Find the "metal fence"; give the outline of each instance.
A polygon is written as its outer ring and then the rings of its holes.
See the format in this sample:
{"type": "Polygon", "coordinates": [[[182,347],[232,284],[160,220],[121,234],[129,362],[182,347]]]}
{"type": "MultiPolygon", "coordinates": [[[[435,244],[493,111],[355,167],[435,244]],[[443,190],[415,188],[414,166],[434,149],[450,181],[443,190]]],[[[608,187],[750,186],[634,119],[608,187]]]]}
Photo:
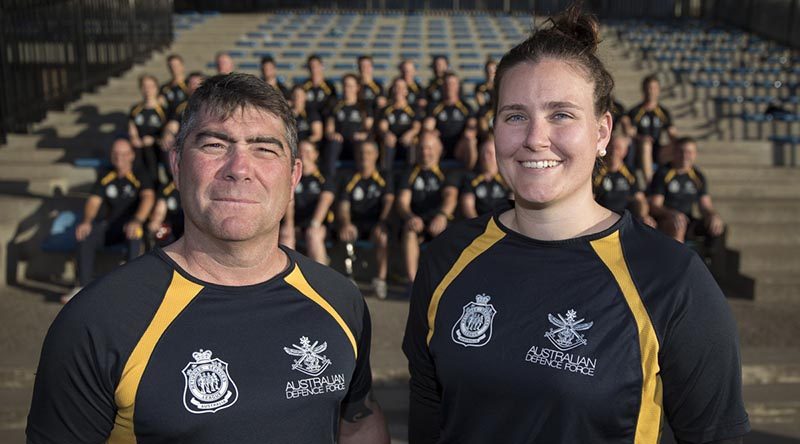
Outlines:
{"type": "Polygon", "coordinates": [[[172,0],[5,0],[0,3],[0,83],[2,90],[0,101],[0,143],[4,143],[7,132],[24,132],[30,124],[43,119],[48,110],[63,109],[67,103],[78,98],[80,94],[106,82],[109,77],[122,73],[135,63],[145,60],[152,50],[165,47],[172,41],[172,0]]]}

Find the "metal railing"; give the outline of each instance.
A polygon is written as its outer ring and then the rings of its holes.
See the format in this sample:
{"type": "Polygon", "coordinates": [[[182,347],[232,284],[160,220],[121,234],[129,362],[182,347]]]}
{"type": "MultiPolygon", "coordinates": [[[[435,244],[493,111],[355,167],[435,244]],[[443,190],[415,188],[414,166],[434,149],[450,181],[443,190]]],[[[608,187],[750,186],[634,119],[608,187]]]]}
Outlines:
{"type": "Polygon", "coordinates": [[[152,51],[169,45],[172,39],[172,0],[7,0],[0,3],[0,83],[2,90],[0,101],[0,143],[4,143],[8,132],[25,132],[29,125],[44,118],[48,110],[64,109],[66,104],[107,81],[109,77],[122,73],[135,63],[145,60],[152,51]]]}

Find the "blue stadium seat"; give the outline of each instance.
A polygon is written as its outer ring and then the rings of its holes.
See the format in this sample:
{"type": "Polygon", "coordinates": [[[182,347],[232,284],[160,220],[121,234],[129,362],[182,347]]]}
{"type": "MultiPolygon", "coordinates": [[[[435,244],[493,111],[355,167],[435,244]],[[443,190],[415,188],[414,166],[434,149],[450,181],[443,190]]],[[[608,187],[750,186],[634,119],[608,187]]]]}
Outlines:
{"type": "Polygon", "coordinates": [[[275,58],[273,52],[269,51],[263,51],[257,50],[259,51],[254,51],[252,52],[252,56],[260,59],[266,57],[271,57],[275,58]]]}
{"type": "Polygon", "coordinates": [[[459,49],[474,49],[476,45],[472,42],[457,42],[456,44],[456,48],[459,49]]]}
{"type": "Polygon", "coordinates": [[[238,47],[251,47],[249,48],[256,47],[257,43],[256,41],[244,40],[240,40],[234,44],[238,47]]]}
{"type": "Polygon", "coordinates": [[[482,64],[478,63],[463,63],[459,65],[459,69],[465,71],[471,71],[482,70],[483,68],[482,64]]]}
{"type": "Polygon", "coordinates": [[[276,41],[267,41],[263,42],[262,46],[264,47],[275,48],[279,48],[284,46],[286,42],[278,40],[274,40],[276,41]]]}
{"type": "Polygon", "coordinates": [[[364,41],[348,41],[345,46],[348,48],[365,48],[366,46],[366,42],[364,41]]]}
{"type": "Polygon", "coordinates": [[[391,59],[394,55],[390,52],[372,52],[372,57],[376,59],[391,59]]]}
{"type": "Polygon", "coordinates": [[[488,42],[490,43],[484,43],[480,46],[484,49],[501,49],[503,45],[500,43],[492,42],[488,42]]]}
{"type": "Polygon", "coordinates": [[[286,51],[281,53],[281,57],[284,58],[304,58],[305,53],[302,51],[286,51]]]}
{"type": "Polygon", "coordinates": [[[392,47],[393,43],[394,42],[388,41],[377,41],[373,43],[373,48],[379,48],[383,49],[392,47]]]}
{"type": "Polygon", "coordinates": [[[277,40],[284,39],[288,39],[292,36],[288,33],[282,32],[277,32],[272,34],[272,38],[277,40]]]}
{"type": "Polygon", "coordinates": [[[333,69],[338,70],[355,70],[357,67],[355,62],[339,62],[341,63],[336,63],[333,65],[333,69]]]}
{"type": "Polygon", "coordinates": [[[276,63],[276,69],[281,70],[293,70],[295,66],[295,64],[286,62],[280,62],[276,63]]]}
{"type": "Polygon", "coordinates": [[[414,48],[420,48],[421,46],[419,41],[405,41],[401,43],[401,48],[407,49],[414,48]]]}
{"type": "Polygon", "coordinates": [[[244,51],[234,50],[230,50],[232,51],[227,51],[227,54],[232,58],[240,58],[245,57],[245,53],[244,51]]]}
{"type": "Polygon", "coordinates": [[[320,41],[317,46],[321,48],[338,48],[339,46],[339,42],[337,41],[320,41]]]}
{"type": "Polygon", "coordinates": [[[473,59],[480,58],[480,54],[477,52],[460,52],[462,53],[458,53],[459,58],[466,59],[473,59]]]}
{"type": "Polygon", "coordinates": [[[268,37],[268,34],[264,32],[249,32],[245,34],[249,39],[262,39],[268,37]]]}
{"type": "Polygon", "coordinates": [[[310,43],[307,41],[293,41],[290,43],[290,47],[295,48],[306,48],[310,47],[310,43]]]}
{"type": "Polygon", "coordinates": [[[260,63],[256,62],[242,62],[237,65],[237,69],[244,70],[256,70],[260,69],[260,63]]]}
{"type": "Polygon", "coordinates": [[[400,55],[401,59],[405,59],[418,60],[422,59],[422,53],[420,52],[401,52],[400,55]]]}
{"type": "Polygon", "coordinates": [[[437,49],[447,48],[449,45],[449,43],[445,41],[440,41],[438,42],[429,42],[428,44],[428,48],[437,49]]]}

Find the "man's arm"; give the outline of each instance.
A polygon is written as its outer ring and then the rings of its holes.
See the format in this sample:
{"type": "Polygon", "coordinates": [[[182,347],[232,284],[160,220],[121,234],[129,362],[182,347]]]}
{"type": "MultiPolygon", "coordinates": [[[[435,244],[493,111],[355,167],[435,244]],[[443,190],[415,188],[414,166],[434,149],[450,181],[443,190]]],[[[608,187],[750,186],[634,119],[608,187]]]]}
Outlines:
{"type": "Polygon", "coordinates": [[[698,203],[699,209],[708,228],[709,233],[713,236],[719,236],[724,230],[724,222],[714,209],[710,195],[706,194],[701,196],[698,203]]]}
{"type": "Polygon", "coordinates": [[[140,202],[133,219],[125,225],[124,230],[128,239],[134,239],[142,236],[141,229],[148,218],[155,202],[155,192],[151,189],[143,189],[140,193],[140,202]]]}
{"type": "Polygon", "coordinates": [[[390,439],[384,416],[382,410],[370,393],[361,401],[345,405],[342,412],[340,423],[340,429],[339,444],[388,444],[390,439]]]}
{"type": "Polygon", "coordinates": [[[103,201],[101,197],[96,195],[91,195],[84,206],[84,213],[83,220],[76,228],[76,239],[79,241],[83,241],[91,233],[92,227],[92,223],[98,214],[98,213],[103,201]]]}

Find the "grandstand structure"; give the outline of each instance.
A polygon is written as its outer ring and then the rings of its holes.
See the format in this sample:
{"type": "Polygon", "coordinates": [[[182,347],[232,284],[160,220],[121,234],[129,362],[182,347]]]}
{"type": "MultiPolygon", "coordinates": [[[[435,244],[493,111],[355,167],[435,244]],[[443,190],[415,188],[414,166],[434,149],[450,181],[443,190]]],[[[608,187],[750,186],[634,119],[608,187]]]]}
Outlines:
{"type": "MultiPolygon", "coordinates": [[[[126,130],[129,107],[139,99],[137,77],[150,72],[162,82],[167,80],[166,56],[172,52],[183,56],[187,70],[213,73],[214,54],[224,50],[232,56],[238,70],[258,75],[261,56],[272,55],[283,80],[290,85],[306,78],[305,59],[313,53],[323,57],[327,77],[339,82],[343,74],[356,71],[356,57],[366,54],[374,57],[375,77],[386,86],[397,73],[397,64],[406,58],[416,62],[419,80],[425,85],[431,76],[429,66],[432,55],[447,55],[452,68],[465,84],[468,101],[475,84],[483,80],[483,65],[487,58],[499,59],[505,50],[523,39],[534,23],[531,16],[481,12],[424,14],[278,11],[272,13],[238,14],[197,13],[174,15],[174,44],[67,107],[64,111],[52,111],[26,135],[12,134],[0,151],[0,238],[7,240],[0,258],[7,285],[60,287],[72,279],[71,252],[42,252],[45,239],[69,234],[70,220],[61,216],[68,210],[80,214],[87,191],[115,133],[126,130]]],[[[730,252],[731,282],[722,282],[729,295],[776,301],[800,298],[800,195],[800,169],[796,168],[800,131],[798,102],[800,75],[798,52],[741,31],[713,28],[701,22],[662,22],[657,26],[628,20],[605,23],[601,55],[616,79],[616,98],[629,108],[641,100],[640,83],[643,76],[657,71],[666,92],[662,102],[672,110],[678,133],[699,138],[698,164],[708,178],[715,205],[729,228],[727,243],[730,252]],[[787,113],[767,117],[766,105],[777,104],[787,113]]]]}

